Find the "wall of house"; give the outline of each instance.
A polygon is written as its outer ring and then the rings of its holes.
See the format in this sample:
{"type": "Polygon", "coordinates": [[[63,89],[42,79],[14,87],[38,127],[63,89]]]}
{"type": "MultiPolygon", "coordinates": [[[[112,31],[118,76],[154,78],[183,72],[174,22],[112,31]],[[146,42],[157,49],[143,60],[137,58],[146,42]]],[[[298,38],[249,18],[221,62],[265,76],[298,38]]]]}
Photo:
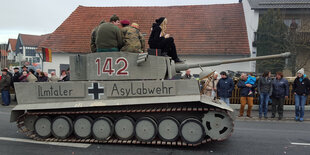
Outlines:
{"type": "MultiPolygon", "coordinates": [[[[248,56],[228,56],[230,55],[222,56],[197,56],[181,55],[180,58],[184,60],[185,58],[186,62],[186,63],[190,64],[202,62],[215,61],[229,60],[233,59],[244,58],[248,56]]],[[[249,62],[241,62],[241,63],[223,64],[223,65],[208,67],[203,67],[203,69],[205,68],[209,68],[217,71],[218,72],[230,70],[233,71],[239,71],[252,72],[251,67],[251,63],[249,62]]],[[[194,74],[198,74],[202,71],[201,70],[200,68],[193,68],[195,69],[191,69],[191,73],[194,74]]]]}
{"type": "MultiPolygon", "coordinates": [[[[256,47],[253,47],[252,44],[255,39],[255,33],[253,32],[256,32],[258,28],[259,16],[259,12],[257,11],[251,10],[250,4],[249,4],[248,0],[245,0],[241,3],[243,3],[243,7],[246,24],[248,40],[251,54],[251,57],[256,57],[256,47]]],[[[255,72],[256,66],[256,62],[252,61],[254,62],[250,62],[250,64],[251,72],[255,72]]]]}
{"type": "Polygon", "coordinates": [[[15,54],[15,51],[12,51],[12,47],[10,43],[8,46],[8,51],[11,51],[7,53],[9,54],[8,55],[7,59],[12,61],[13,59],[14,61],[15,56],[14,58],[15,54]]]}
{"type": "Polygon", "coordinates": [[[77,54],[63,53],[52,53],[52,62],[43,62],[43,70],[44,72],[48,72],[49,69],[55,69],[55,72],[57,76],[60,76],[60,64],[69,64],[69,56],[73,56],[77,54]]]}

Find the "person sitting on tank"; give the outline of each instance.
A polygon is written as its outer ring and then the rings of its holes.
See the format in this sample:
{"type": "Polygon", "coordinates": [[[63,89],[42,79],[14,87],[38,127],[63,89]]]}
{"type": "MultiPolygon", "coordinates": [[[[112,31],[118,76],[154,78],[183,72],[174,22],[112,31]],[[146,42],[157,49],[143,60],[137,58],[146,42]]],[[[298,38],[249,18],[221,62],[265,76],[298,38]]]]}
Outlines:
{"type": "Polygon", "coordinates": [[[122,27],[121,31],[123,36],[123,41],[124,45],[121,49],[121,51],[126,52],[139,53],[143,53],[144,48],[145,44],[144,38],[138,29],[131,26],[130,27],[130,22],[127,20],[122,20],[121,23],[122,27]]]}
{"type": "Polygon", "coordinates": [[[157,19],[156,18],[155,22],[152,27],[152,31],[148,41],[148,43],[151,49],[161,49],[162,53],[162,55],[167,55],[169,56],[177,63],[183,62],[178,57],[175,44],[174,42],[174,38],[172,37],[170,37],[170,35],[166,33],[167,27],[167,22],[168,24],[167,18],[163,17],[161,17],[157,19]]]}
{"type": "Polygon", "coordinates": [[[103,19],[98,26],[97,26],[92,30],[91,37],[91,41],[90,46],[92,54],[93,53],[97,52],[96,39],[96,34],[100,25],[106,22],[105,21],[104,19],[103,19]]]}
{"type": "Polygon", "coordinates": [[[115,52],[120,51],[123,45],[123,40],[122,36],[121,31],[118,27],[118,26],[120,23],[119,17],[115,15],[114,15],[110,18],[110,22],[105,22],[107,23],[100,24],[96,33],[96,42],[95,42],[97,50],[95,51],[98,52],[115,52]]]}

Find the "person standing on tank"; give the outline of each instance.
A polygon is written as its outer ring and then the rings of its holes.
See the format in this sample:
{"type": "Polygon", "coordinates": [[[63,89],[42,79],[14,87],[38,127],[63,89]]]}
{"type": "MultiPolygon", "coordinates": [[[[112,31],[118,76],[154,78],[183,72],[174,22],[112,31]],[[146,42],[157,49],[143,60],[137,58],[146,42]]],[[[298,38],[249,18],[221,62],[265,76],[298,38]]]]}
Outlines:
{"type": "Polygon", "coordinates": [[[254,94],[253,92],[255,91],[256,85],[255,83],[251,84],[246,82],[248,79],[248,75],[244,73],[241,74],[241,79],[239,80],[237,85],[240,90],[240,101],[241,105],[240,106],[240,110],[239,117],[243,117],[245,105],[248,104],[247,115],[247,117],[251,118],[251,112],[253,105],[254,94]]]}
{"type": "Polygon", "coordinates": [[[234,84],[232,79],[228,77],[226,72],[223,71],[219,74],[221,75],[221,79],[218,81],[216,91],[217,89],[218,96],[220,99],[221,100],[225,102],[229,107],[230,103],[230,97],[232,96],[232,92],[234,88],[234,84]]]}
{"type": "Polygon", "coordinates": [[[310,82],[307,76],[305,75],[304,70],[302,67],[297,73],[297,76],[294,81],[293,86],[293,90],[295,98],[295,120],[298,121],[302,122],[303,121],[305,105],[309,94],[310,92],[310,87],[309,89],[310,82]]]}
{"type": "Polygon", "coordinates": [[[121,31],[118,27],[120,23],[119,17],[115,15],[114,15],[110,18],[110,22],[108,22],[100,24],[96,33],[96,42],[95,42],[97,50],[95,51],[98,52],[115,52],[120,51],[123,45],[123,38],[121,32],[121,31]]]}
{"type": "Polygon", "coordinates": [[[157,19],[156,18],[155,23],[153,23],[152,29],[148,42],[150,48],[155,49],[161,49],[162,53],[162,55],[167,55],[171,57],[176,63],[178,63],[182,62],[178,57],[175,44],[174,42],[174,38],[172,37],[170,37],[170,35],[166,33],[168,21],[167,18],[163,17],[161,17],[157,19]]]}
{"type": "Polygon", "coordinates": [[[284,78],[283,77],[283,73],[281,72],[277,72],[276,74],[276,78],[273,80],[272,85],[272,90],[273,88],[272,95],[272,114],[271,118],[275,118],[276,112],[277,110],[279,115],[278,119],[281,120],[283,117],[283,106],[286,98],[287,100],[289,93],[289,86],[288,81],[284,78]]]}
{"type": "MultiPolygon", "coordinates": [[[[124,45],[121,49],[121,51],[127,52],[138,53],[143,53],[144,51],[145,42],[144,38],[138,29],[131,26],[130,27],[130,22],[127,20],[122,20],[121,23],[122,27],[121,31],[123,36],[124,42],[123,40],[124,45]]],[[[136,25],[137,27],[137,24],[136,25]]]]}
{"type": "Polygon", "coordinates": [[[262,114],[264,111],[264,118],[268,118],[267,114],[268,110],[268,104],[270,97],[272,94],[272,80],[270,76],[272,74],[268,71],[267,71],[263,73],[262,77],[258,80],[257,89],[260,96],[259,114],[259,118],[262,118],[262,114]]]}

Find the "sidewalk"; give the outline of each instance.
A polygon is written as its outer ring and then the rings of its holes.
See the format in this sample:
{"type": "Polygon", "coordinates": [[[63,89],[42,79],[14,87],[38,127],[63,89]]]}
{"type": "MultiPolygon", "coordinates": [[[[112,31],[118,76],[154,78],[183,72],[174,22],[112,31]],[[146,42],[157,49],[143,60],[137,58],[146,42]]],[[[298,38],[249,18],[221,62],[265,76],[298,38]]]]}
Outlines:
{"type": "MultiPolygon", "coordinates": [[[[249,120],[268,121],[279,121],[278,118],[278,114],[277,113],[275,118],[271,118],[272,113],[271,110],[271,105],[268,106],[268,111],[267,115],[268,117],[266,120],[263,116],[262,119],[259,119],[259,107],[260,106],[256,105],[253,106],[251,114],[252,118],[246,117],[247,105],[245,107],[244,113],[243,117],[238,117],[239,114],[240,104],[232,104],[230,105],[234,110],[234,117],[236,120],[240,120],[244,121],[249,120]]],[[[284,108],[283,117],[281,121],[295,121],[295,106],[293,105],[284,105],[284,108]]],[[[310,105],[306,105],[305,108],[304,121],[310,121],[310,105]]]]}

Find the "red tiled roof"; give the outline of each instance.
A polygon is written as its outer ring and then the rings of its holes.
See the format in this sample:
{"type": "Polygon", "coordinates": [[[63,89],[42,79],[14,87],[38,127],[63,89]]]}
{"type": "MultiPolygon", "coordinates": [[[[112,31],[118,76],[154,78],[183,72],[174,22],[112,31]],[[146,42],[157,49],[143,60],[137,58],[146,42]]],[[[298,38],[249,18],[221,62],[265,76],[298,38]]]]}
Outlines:
{"type": "Polygon", "coordinates": [[[21,39],[24,46],[27,46],[38,47],[39,45],[42,41],[47,39],[50,34],[40,35],[41,36],[37,35],[21,34],[20,35],[21,39]]]}
{"type": "Polygon", "coordinates": [[[7,56],[8,55],[6,50],[1,50],[3,49],[0,50],[1,56],[7,56]]]}
{"type": "Polygon", "coordinates": [[[179,54],[226,55],[226,54],[239,55],[249,55],[250,53],[248,41],[245,21],[243,8],[241,3],[234,4],[206,5],[181,6],[159,7],[88,7],[80,6],[54,31],[48,39],[42,42],[41,47],[46,47],[50,48],[55,52],[63,52],[86,53],[90,52],[90,36],[92,29],[98,25],[102,19],[109,21],[110,16],[114,14],[118,15],[121,19],[126,19],[139,24],[141,32],[146,34],[146,44],[149,36],[152,24],[157,17],[165,16],[168,20],[167,33],[174,37],[177,49],[179,54]]]}
{"type": "MultiPolygon", "coordinates": [[[[11,44],[11,47],[13,51],[17,50],[15,49],[16,47],[17,39],[13,39],[9,38],[8,43],[9,44],[11,44]]],[[[9,50],[8,52],[10,52],[9,50]]]]}

